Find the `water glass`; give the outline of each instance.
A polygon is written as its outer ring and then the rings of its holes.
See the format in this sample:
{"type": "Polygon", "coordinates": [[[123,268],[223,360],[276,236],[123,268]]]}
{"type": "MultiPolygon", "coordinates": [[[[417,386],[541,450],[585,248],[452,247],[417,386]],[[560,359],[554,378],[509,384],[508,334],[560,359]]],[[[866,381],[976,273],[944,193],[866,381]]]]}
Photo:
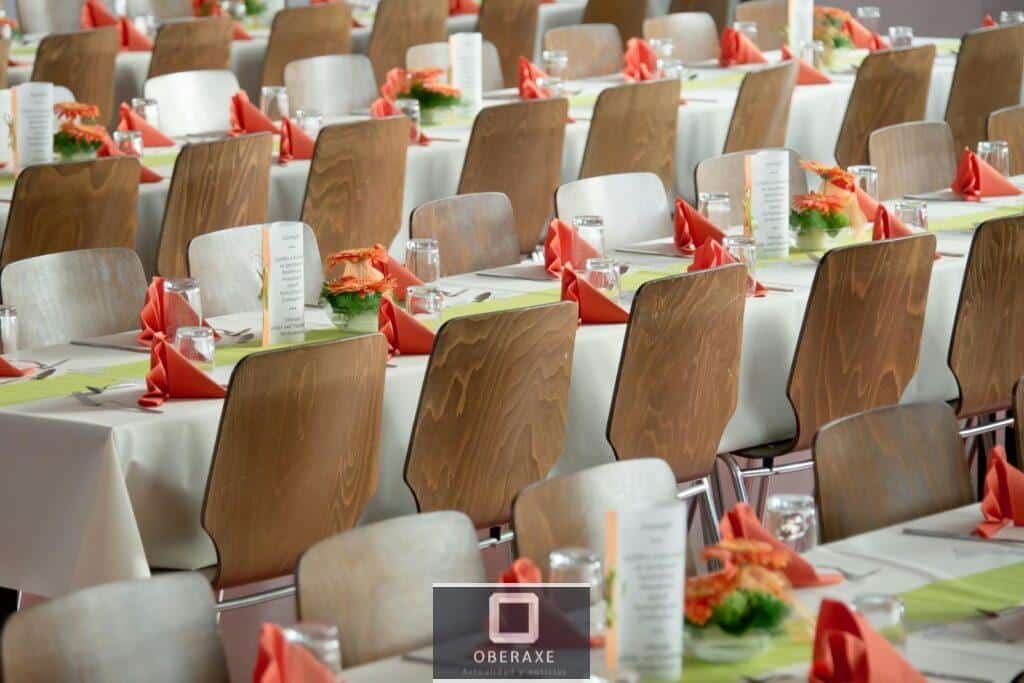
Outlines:
{"type": "Polygon", "coordinates": [[[295,122],[303,132],[315,139],[318,135],[323,123],[323,115],[319,111],[311,109],[296,109],[294,115],[295,122]]]}
{"type": "Polygon", "coordinates": [[[920,200],[897,200],[894,204],[894,213],[896,217],[906,225],[911,228],[922,231],[928,231],[928,215],[927,202],[920,200]]]}
{"type": "Polygon", "coordinates": [[[144,98],[132,98],[131,103],[132,110],[155,128],[160,128],[159,106],[157,100],[144,98]]]}
{"type": "Polygon", "coordinates": [[[421,109],[419,100],[411,98],[398,98],[395,103],[399,110],[411,121],[415,135],[415,139],[419,141],[421,134],[421,109]]]}
{"type": "Polygon", "coordinates": [[[0,305],[0,354],[9,354],[18,351],[18,327],[17,312],[15,307],[10,305],[0,305]]]}
{"type": "Polygon", "coordinates": [[[850,174],[853,175],[855,187],[858,187],[870,197],[877,199],[878,195],[878,185],[879,179],[877,167],[870,165],[854,165],[847,169],[850,174]]]}
{"type": "Polygon", "coordinates": [[[826,67],[825,60],[825,47],[823,41],[813,41],[804,45],[801,51],[801,57],[806,63],[811,65],[818,69],[823,69],[826,67]]]}
{"type": "Polygon", "coordinates": [[[817,515],[813,497],[808,495],[790,494],[775,494],[768,497],[765,513],[765,527],[774,537],[798,553],[804,553],[811,550],[817,545],[818,533],[817,515]]]}
{"type": "Polygon", "coordinates": [[[663,79],[675,79],[681,82],[685,79],[686,74],[684,65],[682,60],[673,58],[667,59],[661,61],[661,75],[663,79]]]}
{"type": "Polygon", "coordinates": [[[290,627],[283,629],[285,640],[291,643],[299,644],[312,654],[315,659],[327,669],[336,681],[342,681],[342,656],[337,627],[331,624],[314,622],[300,622],[290,627]]]}
{"type": "Polygon", "coordinates": [[[138,158],[142,157],[144,148],[144,144],[142,134],[140,131],[129,130],[123,131],[118,130],[113,133],[113,140],[118,151],[123,155],[138,158]]]}
{"type": "Polygon", "coordinates": [[[113,0],[111,8],[116,16],[128,16],[128,0],[113,0]]]}
{"type": "Polygon", "coordinates": [[[406,302],[408,312],[422,320],[431,320],[440,323],[442,318],[442,313],[444,302],[443,292],[436,285],[426,286],[409,286],[406,291],[406,302]]]}
{"type": "Polygon", "coordinates": [[[589,284],[613,301],[619,302],[621,293],[620,275],[618,266],[614,260],[609,258],[592,258],[586,260],[584,270],[584,277],[589,284]]]}
{"type": "Polygon", "coordinates": [[[891,26],[889,29],[889,35],[891,47],[896,48],[908,48],[913,46],[914,32],[912,27],[906,26],[891,26]]]}
{"type": "Polygon", "coordinates": [[[1008,142],[1001,140],[993,141],[979,141],[977,147],[977,153],[979,157],[990,165],[996,170],[1005,176],[1009,176],[1010,172],[1010,148],[1008,142]]]}
{"type": "Polygon", "coordinates": [[[730,226],[731,218],[731,206],[730,195],[727,193],[705,193],[703,192],[699,194],[698,211],[713,224],[725,231],[730,226]]]}
{"type": "Polygon", "coordinates": [[[568,51],[564,50],[543,50],[542,56],[543,69],[546,73],[548,77],[545,81],[545,86],[555,95],[561,94],[569,63],[569,58],[568,51]]]}
{"type": "Polygon", "coordinates": [[[854,597],[853,607],[865,620],[868,624],[891,644],[899,650],[904,651],[907,638],[904,603],[899,596],[884,594],[865,594],[854,597]]]}
{"type": "Polygon", "coordinates": [[[757,46],[758,38],[758,26],[756,22],[748,21],[737,21],[733,23],[733,29],[744,35],[753,43],[757,46]]]}
{"type": "Polygon", "coordinates": [[[1024,11],[1005,10],[1000,13],[999,21],[1000,25],[1011,25],[1024,23],[1024,11]]]}
{"type": "Polygon", "coordinates": [[[650,38],[648,43],[657,58],[656,66],[659,71],[663,69],[665,60],[673,57],[674,51],[674,44],[672,38],[650,38]]]}
{"type": "Polygon", "coordinates": [[[208,327],[190,326],[177,328],[174,338],[174,345],[182,356],[194,365],[208,374],[213,372],[215,364],[215,342],[214,331],[208,327]]]}
{"type": "Polygon", "coordinates": [[[590,635],[594,636],[603,634],[605,629],[606,615],[606,605],[604,597],[604,584],[602,564],[598,554],[583,548],[570,547],[553,550],[549,554],[549,583],[584,584],[590,586],[590,635]]]}
{"type": "Polygon", "coordinates": [[[425,284],[437,283],[441,277],[439,246],[437,240],[430,238],[417,238],[407,241],[406,248],[406,267],[420,280],[425,284]]]}
{"type": "Polygon", "coordinates": [[[164,282],[164,309],[166,333],[169,339],[174,339],[179,327],[188,327],[200,325],[202,320],[202,308],[199,284],[197,280],[190,278],[166,278],[164,282]]]}
{"type": "MultiPolygon", "coordinates": [[[[599,255],[603,256],[606,254],[605,247],[605,238],[603,217],[595,215],[583,215],[572,218],[572,224],[579,238],[591,246],[599,255]]],[[[573,266],[578,268],[584,264],[573,263],[573,266]]]]}
{"type": "Polygon", "coordinates": [[[261,112],[274,122],[277,122],[289,116],[289,103],[287,89],[283,86],[262,86],[261,91],[260,106],[261,112]]]}
{"type": "Polygon", "coordinates": [[[240,21],[245,19],[247,15],[247,9],[244,0],[222,0],[220,4],[223,11],[226,14],[237,21],[240,21]]]}
{"type": "Polygon", "coordinates": [[[745,265],[748,271],[748,294],[754,295],[756,289],[755,276],[757,258],[756,253],[756,240],[752,237],[744,235],[726,235],[723,239],[723,246],[726,250],[736,261],[745,265]]]}
{"type": "Polygon", "coordinates": [[[877,33],[880,25],[881,12],[879,7],[875,6],[862,6],[856,8],[855,15],[858,21],[867,29],[873,33],[877,33]]]}
{"type": "Polygon", "coordinates": [[[154,15],[150,14],[143,14],[133,18],[132,22],[135,28],[141,33],[149,37],[155,36],[157,27],[157,21],[154,15]]]}

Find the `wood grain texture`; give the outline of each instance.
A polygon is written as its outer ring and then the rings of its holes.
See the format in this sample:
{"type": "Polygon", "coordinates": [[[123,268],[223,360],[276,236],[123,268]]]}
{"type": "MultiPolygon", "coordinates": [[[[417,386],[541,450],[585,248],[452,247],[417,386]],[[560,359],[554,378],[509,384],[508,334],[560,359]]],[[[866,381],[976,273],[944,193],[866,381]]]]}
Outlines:
{"type": "Polygon", "coordinates": [[[187,248],[190,241],[198,235],[226,228],[261,223],[266,220],[269,189],[269,176],[272,151],[272,137],[268,132],[196,144],[186,144],[177,158],[168,194],[157,255],[157,273],[166,277],[184,277],[187,273],[187,248]]]}
{"type": "Polygon", "coordinates": [[[405,478],[415,496],[419,511],[454,509],[466,513],[477,528],[494,527],[510,520],[512,498],[526,485],[545,478],[563,451],[566,426],[568,393],[578,312],[574,303],[560,303],[454,319],[444,324],[438,333],[425,377],[405,465],[405,478]]]}
{"type": "Polygon", "coordinates": [[[735,5],[735,22],[755,22],[758,27],[757,45],[762,51],[780,49],[785,42],[784,34],[788,21],[788,15],[787,4],[785,0],[753,0],[735,5]]]}
{"type": "Polygon", "coordinates": [[[560,182],[568,102],[563,98],[519,102],[485,108],[476,116],[468,146],[458,188],[458,194],[501,192],[510,198],[516,219],[520,253],[532,252],[553,212],[553,195],[560,182]]]}
{"type": "Polygon", "coordinates": [[[151,13],[158,22],[171,19],[191,17],[193,15],[192,0],[129,0],[129,9],[136,17],[145,12],[151,13]]]}
{"type": "Polygon", "coordinates": [[[1010,158],[1011,174],[1016,175],[1024,173],[1024,104],[993,111],[989,117],[987,127],[987,140],[1004,140],[1010,145],[1010,158]]]}
{"type": "Polygon", "coordinates": [[[859,68],[836,145],[835,156],[841,167],[869,164],[868,140],[872,132],[889,125],[924,120],[936,50],[934,44],[910,49],[877,51],[868,55],[859,68]]]}
{"type": "MultiPolygon", "coordinates": [[[[698,193],[726,193],[730,195],[731,223],[740,226],[743,222],[743,199],[745,192],[745,158],[749,152],[736,152],[706,159],[698,164],[695,173],[695,186],[698,193]]],[[[807,175],[800,165],[801,157],[795,150],[787,150],[790,158],[789,167],[790,173],[789,186],[790,194],[794,196],[807,193],[807,175]]]]}
{"type": "Polygon", "coordinates": [[[374,71],[378,84],[384,83],[388,70],[398,67],[404,68],[408,47],[423,43],[439,42],[447,40],[448,1],[444,0],[381,0],[377,8],[367,53],[374,67],[374,71]]]}
{"type": "Polygon", "coordinates": [[[813,450],[821,542],[827,543],[964,506],[973,502],[969,471],[953,413],[947,404],[939,402],[884,407],[840,419],[822,427],[814,439],[813,450]]]}
{"type": "Polygon", "coordinates": [[[539,0],[494,0],[481,6],[478,29],[484,40],[489,41],[495,45],[499,54],[505,87],[516,87],[518,83],[518,60],[521,55],[532,59],[536,43],[536,36],[539,17],[539,0]]]}
{"type": "Polygon", "coordinates": [[[303,554],[297,572],[297,609],[300,620],[337,624],[344,664],[347,668],[408,652],[431,644],[433,631],[432,584],[446,582],[483,583],[486,579],[474,527],[466,516],[453,510],[399,517],[359,527],[316,544],[303,554]]]}
{"type": "Polygon", "coordinates": [[[227,70],[231,68],[231,48],[233,36],[233,21],[227,17],[204,17],[170,21],[162,23],[157,30],[147,79],[171,73],[198,70],[227,70]]]}
{"type": "Polygon", "coordinates": [[[262,85],[284,85],[284,67],[291,62],[310,57],[344,54],[351,52],[351,33],[352,19],[350,6],[346,3],[326,3],[282,10],[275,13],[263,65],[262,85]]]}
{"type": "Polygon", "coordinates": [[[9,87],[8,76],[8,69],[10,65],[11,40],[0,40],[0,89],[6,89],[9,87]]]}
{"type": "Polygon", "coordinates": [[[114,90],[115,64],[120,42],[118,27],[105,27],[97,29],[45,36],[40,42],[33,65],[31,80],[38,82],[49,82],[69,88],[79,102],[94,104],[100,108],[100,121],[114,120],[115,112],[114,90]]]}
{"type": "Polygon", "coordinates": [[[499,193],[482,193],[456,196],[425,203],[413,211],[410,223],[411,238],[432,238],[438,241],[441,254],[441,275],[445,277],[519,263],[519,250],[515,219],[510,201],[506,195],[499,193]]]}
{"type": "Polygon", "coordinates": [[[390,246],[401,226],[406,160],[409,141],[409,120],[402,116],[327,126],[320,131],[311,165],[302,208],[301,220],[312,227],[324,256],[343,249],[368,247],[378,243],[390,246]]]}
{"type": "Polygon", "coordinates": [[[694,62],[718,58],[720,54],[720,42],[718,29],[711,14],[704,12],[697,11],[671,14],[647,19],[644,23],[643,31],[645,39],[666,38],[673,40],[673,57],[688,62],[694,62]]]}
{"type": "Polygon", "coordinates": [[[1021,453],[1024,453],[1024,381],[1018,380],[1014,388],[1014,395],[1012,411],[1012,416],[1015,422],[1013,433],[1015,438],[1015,445],[1019,460],[1021,453]]]}
{"type": "Polygon", "coordinates": [[[907,194],[930,192],[950,187],[955,177],[959,158],[949,126],[942,122],[927,122],[921,121],[890,126],[874,131],[869,137],[869,151],[870,163],[878,168],[880,200],[898,199],[907,194]]]}
{"type": "Polygon", "coordinates": [[[989,114],[995,110],[1021,103],[1022,78],[1024,74],[1024,25],[1011,25],[972,31],[963,36],[947,105],[945,120],[951,127],[957,149],[976,148],[977,142],[986,139],[986,125],[989,114]]]}
{"type": "Polygon", "coordinates": [[[730,17],[730,0],[672,0],[668,14],[703,12],[709,14],[713,19],[719,33],[731,24],[730,17]]]}
{"type": "Polygon", "coordinates": [[[544,34],[544,50],[565,50],[569,56],[569,63],[566,72],[566,79],[582,79],[619,73],[623,67],[624,42],[616,26],[609,24],[587,24],[553,28],[544,34]]]}
{"type": "Polygon", "coordinates": [[[724,147],[724,153],[785,146],[792,98],[797,76],[797,64],[792,61],[777,66],[769,67],[752,72],[745,76],[740,88],[724,147]]]}
{"type": "Polygon", "coordinates": [[[0,290],[5,304],[15,306],[18,312],[19,343],[22,348],[37,348],[67,343],[71,340],[101,336],[137,329],[147,283],[139,257],[133,250],[122,248],[86,249],[46,255],[15,262],[4,268],[0,276],[0,290]]]}
{"type": "Polygon", "coordinates": [[[294,347],[247,356],[234,369],[224,406],[202,510],[202,523],[217,549],[219,572],[214,584],[220,589],[292,574],[302,553],[313,544],[356,525],[377,488],[387,344],[382,335],[374,334],[341,341],[294,347]]]}
{"type": "Polygon", "coordinates": [[[135,158],[122,157],[58,164],[31,166],[22,170],[16,182],[0,258],[0,268],[22,259],[58,252],[92,248],[119,247],[134,249],[138,209],[139,163],[135,158]]]}
{"type": "Polygon", "coordinates": [[[643,22],[647,14],[647,7],[645,2],[624,2],[620,0],[587,0],[582,20],[582,24],[610,24],[615,25],[624,40],[635,37],[641,37],[643,22]]]}
{"type": "Polygon", "coordinates": [[[27,683],[39,681],[75,681],[79,683],[104,683],[117,680],[143,680],[154,683],[229,683],[228,668],[215,615],[213,596],[208,583],[196,573],[179,573],[169,576],[113,583],[85,589],[66,596],[43,602],[11,616],[3,632],[2,654],[3,680],[9,683],[27,683]]]}

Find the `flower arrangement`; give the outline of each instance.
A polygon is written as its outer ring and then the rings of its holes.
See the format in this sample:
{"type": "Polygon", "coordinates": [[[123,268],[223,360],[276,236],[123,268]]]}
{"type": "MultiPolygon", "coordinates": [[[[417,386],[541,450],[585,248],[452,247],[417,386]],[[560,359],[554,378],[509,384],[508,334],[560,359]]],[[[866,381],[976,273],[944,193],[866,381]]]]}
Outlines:
{"type": "Polygon", "coordinates": [[[393,68],[387,74],[385,83],[381,87],[381,92],[384,97],[392,101],[399,98],[410,98],[415,99],[420,102],[421,111],[454,106],[459,103],[461,96],[461,91],[438,81],[444,70],[439,68],[408,70],[393,68]]]}
{"type": "Polygon", "coordinates": [[[61,121],[60,128],[53,138],[54,151],[61,158],[65,160],[94,157],[107,136],[105,128],[97,122],[101,112],[96,105],[74,102],[61,102],[54,106],[55,113],[61,121]]]}
{"type": "Polygon", "coordinates": [[[853,174],[837,166],[829,166],[811,161],[802,161],[801,166],[806,170],[818,176],[822,181],[819,192],[826,195],[837,197],[844,202],[843,210],[856,237],[860,237],[865,228],[870,222],[861,207],[856,183],[853,174]]]}
{"type": "Polygon", "coordinates": [[[848,198],[840,195],[814,192],[794,197],[790,217],[791,231],[794,236],[797,248],[812,251],[828,249],[842,242],[843,231],[850,232],[851,221],[846,211],[849,202],[848,198]]]}
{"type": "Polygon", "coordinates": [[[827,50],[854,48],[854,44],[846,24],[851,18],[850,13],[837,8],[824,6],[815,6],[814,26],[813,35],[815,40],[823,42],[827,50]]]}
{"type": "Polygon", "coordinates": [[[372,332],[377,330],[377,317],[381,299],[398,285],[395,279],[386,276],[372,266],[374,259],[387,259],[382,247],[378,247],[347,250],[330,255],[327,261],[328,272],[340,267],[340,273],[324,282],[321,294],[321,304],[328,309],[333,323],[341,329],[362,332],[372,332]]]}

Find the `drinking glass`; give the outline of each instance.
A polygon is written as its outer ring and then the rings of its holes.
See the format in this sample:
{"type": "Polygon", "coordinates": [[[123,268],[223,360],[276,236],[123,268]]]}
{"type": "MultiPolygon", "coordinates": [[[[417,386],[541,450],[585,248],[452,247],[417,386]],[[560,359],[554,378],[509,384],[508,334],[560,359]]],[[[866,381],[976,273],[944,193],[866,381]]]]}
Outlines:
{"type": "Polygon", "coordinates": [[[661,61],[661,75],[663,79],[676,79],[682,82],[685,77],[685,67],[682,61],[678,59],[666,59],[661,61]]]}
{"type": "Polygon", "coordinates": [[[590,258],[585,261],[584,277],[592,286],[613,301],[619,302],[621,293],[620,276],[618,266],[612,258],[590,258]]]}
{"type": "Polygon", "coordinates": [[[123,155],[138,158],[142,157],[144,149],[144,144],[142,134],[140,131],[129,130],[123,131],[118,130],[113,133],[113,140],[117,148],[123,155]]]}
{"type": "Polygon", "coordinates": [[[908,227],[923,231],[928,231],[928,215],[927,202],[920,200],[897,200],[894,204],[894,211],[896,218],[903,222],[908,227]]]}
{"type": "Polygon", "coordinates": [[[756,22],[746,21],[737,21],[733,23],[733,29],[748,37],[749,40],[756,45],[758,41],[758,27],[756,22]]]}
{"type": "Polygon", "coordinates": [[[411,121],[415,135],[415,139],[419,141],[421,134],[421,110],[419,101],[412,98],[400,98],[396,100],[396,105],[401,112],[411,121]]]}
{"type": "Polygon", "coordinates": [[[156,35],[157,23],[155,16],[147,13],[137,16],[132,19],[132,23],[139,32],[147,36],[152,37],[156,35]]]}
{"type": "Polygon", "coordinates": [[[150,124],[156,128],[160,127],[159,107],[157,100],[144,98],[132,98],[131,103],[132,110],[150,124]]]}
{"type": "Polygon", "coordinates": [[[441,279],[439,245],[436,239],[428,238],[417,238],[407,241],[406,248],[406,267],[419,279],[425,284],[437,283],[441,279]]]}
{"type": "Polygon", "coordinates": [[[177,328],[174,338],[174,345],[180,353],[184,357],[194,365],[208,374],[213,372],[215,364],[215,339],[213,330],[207,327],[185,326],[177,328]]]}
{"type": "Polygon", "coordinates": [[[1005,10],[1000,13],[999,21],[1000,25],[1011,25],[1024,23],[1024,11],[1005,10]]]}
{"type": "Polygon", "coordinates": [[[730,195],[727,193],[702,193],[699,194],[698,211],[712,223],[723,230],[727,230],[730,225],[731,219],[731,206],[730,195]]]}
{"type": "Polygon", "coordinates": [[[308,651],[313,655],[315,659],[327,669],[336,681],[342,681],[342,656],[337,627],[331,624],[314,622],[301,622],[282,630],[286,641],[302,645],[308,651]]]}
{"type": "Polygon", "coordinates": [[[10,305],[0,305],[0,354],[9,354],[18,351],[18,327],[17,312],[15,307],[10,305]]]}
{"type": "Polygon", "coordinates": [[[244,20],[248,14],[244,0],[221,0],[221,7],[225,14],[238,21],[244,20]]]}
{"type": "Polygon", "coordinates": [[[672,38],[650,38],[648,43],[657,58],[657,62],[656,66],[658,70],[663,70],[665,60],[673,57],[674,49],[674,44],[672,38]]]}
{"type": "Polygon", "coordinates": [[[548,78],[545,81],[545,87],[551,90],[552,94],[557,95],[561,93],[565,77],[569,63],[569,56],[567,50],[543,50],[542,55],[543,69],[547,74],[548,78]]]}
{"type": "Polygon", "coordinates": [[[114,0],[111,8],[116,16],[128,16],[128,0],[114,0]]]}
{"type": "Polygon", "coordinates": [[[757,258],[756,253],[756,240],[752,237],[744,235],[726,235],[723,239],[723,246],[734,259],[747,267],[749,277],[747,281],[749,294],[754,294],[756,289],[755,276],[757,258]]]}
{"type": "Polygon", "coordinates": [[[912,47],[914,35],[914,31],[912,27],[906,26],[890,26],[889,31],[890,44],[894,48],[907,48],[912,47]]]}
{"type": "Polygon", "coordinates": [[[881,14],[880,8],[876,6],[862,6],[856,8],[855,13],[857,19],[864,27],[873,33],[877,33],[879,29],[881,14]]]}
{"type": "Polygon", "coordinates": [[[993,141],[979,141],[977,147],[977,155],[1006,177],[1010,175],[1010,150],[1008,142],[1001,140],[995,140],[993,141]]]}
{"type": "Polygon", "coordinates": [[[801,58],[807,63],[818,69],[825,69],[825,47],[823,41],[813,41],[804,45],[801,51],[801,58]]]}
{"type": "Polygon", "coordinates": [[[436,286],[411,286],[406,289],[406,302],[409,313],[421,319],[441,322],[444,299],[443,292],[436,286]]]}
{"type": "Polygon", "coordinates": [[[583,548],[570,547],[553,550],[549,554],[549,583],[584,584],[590,586],[590,635],[595,636],[604,634],[606,619],[606,605],[604,597],[604,585],[602,564],[598,554],[583,548]]]}
{"type": "Polygon", "coordinates": [[[846,170],[854,176],[854,184],[871,197],[877,199],[878,195],[878,172],[877,167],[870,165],[853,165],[846,170]]]}
{"type": "Polygon", "coordinates": [[[868,623],[875,630],[899,650],[903,651],[906,645],[907,635],[904,604],[899,596],[885,594],[865,594],[854,597],[853,607],[868,623]]]}
{"type": "Polygon", "coordinates": [[[818,533],[817,517],[814,499],[810,495],[788,494],[775,494],[768,497],[765,513],[765,527],[774,537],[798,553],[804,553],[812,549],[817,545],[818,533]]]}
{"type": "Polygon", "coordinates": [[[262,113],[275,122],[289,116],[289,103],[287,89],[283,86],[263,86],[261,89],[260,108],[262,113]]]}
{"type": "MultiPolygon", "coordinates": [[[[603,256],[606,254],[605,247],[605,238],[603,217],[595,215],[583,215],[572,218],[572,224],[579,238],[591,246],[599,255],[603,256]]],[[[573,266],[577,268],[583,264],[574,263],[573,266]]]]}
{"type": "Polygon", "coordinates": [[[166,331],[168,338],[174,339],[178,328],[200,325],[202,318],[202,309],[199,282],[191,278],[166,278],[164,282],[164,312],[166,323],[166,331]]]}
{"type": "Polygon", "coordinates": [[[315,139],[323,125],[323,116],[321,112],[311,109],[296,109],[294,115],[294,120],[301,130],[315,139]]]}

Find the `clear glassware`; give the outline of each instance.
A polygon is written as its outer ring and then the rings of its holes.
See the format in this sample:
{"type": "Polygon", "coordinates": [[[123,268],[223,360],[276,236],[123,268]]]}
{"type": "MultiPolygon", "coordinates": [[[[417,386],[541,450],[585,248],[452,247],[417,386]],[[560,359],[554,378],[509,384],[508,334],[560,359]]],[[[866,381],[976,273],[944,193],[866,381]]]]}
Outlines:
{"type": "Polygon", "coordinates": [[[295,122],[303,132],[315,139],[322,127],[324,117],[319,111],[310,109],[296,109],[293,116],[295,122]]]}
{"type": "Polygon", "coordinates": [[[116,16],[128,16],[128,0],[113,0],[111,8],[116,16]]]}
{"type": "Polygon", "coordinates": [[[881,16],[880,8],[876,6],[862,6],[856,8],[855,15],[858,21],[867,29],[873,33],[877,33],[879,29],[881,16]]]}
{"type": "Polygon", "coordinates": [[[854,597],[852,607],[867,621],[870,626],[900,651],[905,651],[907,636],[904,604],[901,598],[895,595],[883,594],[865,594],[854,597]]]}
{"type": "Polygon", "coordinates": [[[138,131],[130,130],[122,131],[118,130],[113,133],[113,140],[117,148],[123,155],[138,158],[143,157],[144,143],[142,133],[138,131]]]}
{"type": "Polygon", "coordinates": [[[682,82],[685,80],[686,70],[682,60],[673,58],[667,59],[661,61],[661,75],[663,79],[676,79],[682,82]]]}
{"type": "Polygon", "coordinates": [[[139,32],[151,38],[155,36],[157,27],[157,21],[154,15],[149,13],[136,16],[132,19],[132,23],[139,32]]]}
{"type": "Polygon", "coordinates": [[[10,305],[0,305],[0,354],[10,354],[18,351],[18,324],[17,311],[15,307],[10,305]]]}
{"type": "Polygon", "coordinates": [[[897,218],[910,228],[926,231],[928,230],[928,213],[927,202],[920,200],[907,200],[898,200],[894,202],[894,213],[897,218]]]}
{"type": "Polygon", "coordinates": [[[813,41],[804,45],[801,51],[801,57],[806,63],[811,65],[818,69],[823,69],[826,67],[825,60],[826,53],[823,41],[813,41]]]}
{"type": "Polygon", "coordinates": [[[541,244],[534,247],[533,251],[530,256],[530,262],[539,265],[544,265],[546,259],[545,246],[541,244]]]}
{"type": "Polygon", "coordinates": [[[977,153],[979,157],[990,165],[996,170],[1005,176],[1009,176],[1010,172],[1010,148],[1007,141],[999,140],[992,141],[979,141],[977,147],[977,153]]]}
{"type": "Polygon", "coordinates": [[[181,354],[194,365],[208,374],[213,372],[215,365],[215,339],[213,330],[207,327],[190,326],[177,328],[174,338],[174,345],[181,354]]]}
{"type": "Polygon", "coordinates": [[[420,102],[412,98],[400,98],[395,101],[396,106],[405,116],[409,118],[412,124],[415,135],[415,139],[419,140],[422,130],[422,120],[420,102]]]}
{"type": "Polygon", "coordinates": [[[737,21],[733,23],[733,29],[744,35],[753,43],[757,46],[758,40],[758,26],[756,22],[746,21],[737,21]]]}
{"type": "Polygon", "coordinates": [[[574,547],[555,549],[549,553],[549,583],[584,584],[590,586],[590,633],[592,637],[604,634],[606,625],[606,607],[603,568],[598,554],[587,549],[574,547]]]}
{"type": "Polygon", "coordinates": [[[437,240],[429,238],[418,238],[407,241],[406,248],[406,267],[425,284],[431,284],[439,281],[441,277],[439,245],[437,240]]]}
{"type": "Polygon", "coordinates": [[[744,235],[726,235],[723,239],[723,246],[726,250],[736,261],[744,264],[748,271],[748,294],[755,294],[756,285],[757,247],[755,238],[744,235]]]}
{"type": "Polygon", "coordinates": [[[408,312],[421,320],[427,320],[441,322],[444,303],[444,294],[438,286],[409,286],[406,291],[406,303],[408,312]]]}
{"type": "Polygon", "coordinates": [[[543,50],[542,56],[543,69],[548,76],[543,85],[551,90],[552,94],[557,95],[561,94],[569,63],[569,55],[567,50],[543,50]]]}
{"type": "Polygon", "coordinates": [[[657,62],[656,67],[660,72],[664,67],[665,60],[670,59],[674,56],[674,41],[670,38],[661,37],[663,38],[652,38],[648,40],[648,43],[657,58],[657,62]]]}
{"type": "Polygon", "coordinates": [[[260,106],[261,112],[273,121],[277,122],[289,116],[289,103],[287,89],[283,86],[263,86],[261,89],[260,106]]]}
{"type": "Polygon", "coordinates": [[[317,661],[329,671],[336,681],[342,681],[342,655],[337,626],[329,624],[316,622],[300,622],[283,630],[286,641],[301,645],[311,653],[317,661]]]}
{"type": "Polygon", "coordinates": [[[247,9],[244,0],[221,0],[221,7],[225,14],[238,21],[241,21],[245,19],[247,15],[247,9]]]}
{"type": "MultiPolygon", "coordinates": [[[[572,225],[580,239],[587,243],[602,257],[606,255],[605,244],[605,232],[603,216],[591,215],[574,216],[572,220],[572,225]]],[[[578,268],[584,265],[581,263],[574,263],[573,266],[578,268]]]]}
{"type": "Polygon", "coordinates": [[[150,124],[156,128],[160,128],[159,106],[157,100],[144,98],[132,98],[131,103],[132,110],[150,124]]]}
{"type": "Polygon", "coordinates": [[[765,512],[765,528],[777,539],[798,553],[805,553],[816,547],[818,539],[818,527],[816,509],[813,497],[808,495],[792,494],[775,494],[768,497],[765,512]]]}
{"type": "Polygon", "coordinates": [[[621,294],[620,274],[618,264],[611,258],[592,258],[585,261],[583,275],[587,282],[617,304],[620,300],[621,294]]]}
{"type": "Polygon", "coordinates": [[[914,32],[912,27],[906,26],[890,26],[889,33],[890,44],[892,48],[908,48],[913,46],[914,32]]]}
{"type": "Polygon", "coordinates": [[[1005,10],[1000,12],[999,21],[1000,25],[1011,25],[1024,23],[1024,11],[1014,10],[1005,10]]]}
{"type": "Polygon", "coordinates": [[[166,332],[168,339],[175,339],[178,328],[200,325],[203,317],[199,282],[191,278],[166,278],[164,282],[164,309],[166,332]]]}
{"type": "Polygon", "coordinates": [[[731,201],[729,193],[703,193],[699,193],[698,211],[712,223],[724,231],[729,230],[731,219],[731,201]]]}
{"type": "Polygon", "coordinates": [[[879,179],[877,167],[872,165],[854,165],[847,169],[849,173],[853,175],[855,185],[871,197],[877,199],[878,197],[878,185],[879,179]]]}

